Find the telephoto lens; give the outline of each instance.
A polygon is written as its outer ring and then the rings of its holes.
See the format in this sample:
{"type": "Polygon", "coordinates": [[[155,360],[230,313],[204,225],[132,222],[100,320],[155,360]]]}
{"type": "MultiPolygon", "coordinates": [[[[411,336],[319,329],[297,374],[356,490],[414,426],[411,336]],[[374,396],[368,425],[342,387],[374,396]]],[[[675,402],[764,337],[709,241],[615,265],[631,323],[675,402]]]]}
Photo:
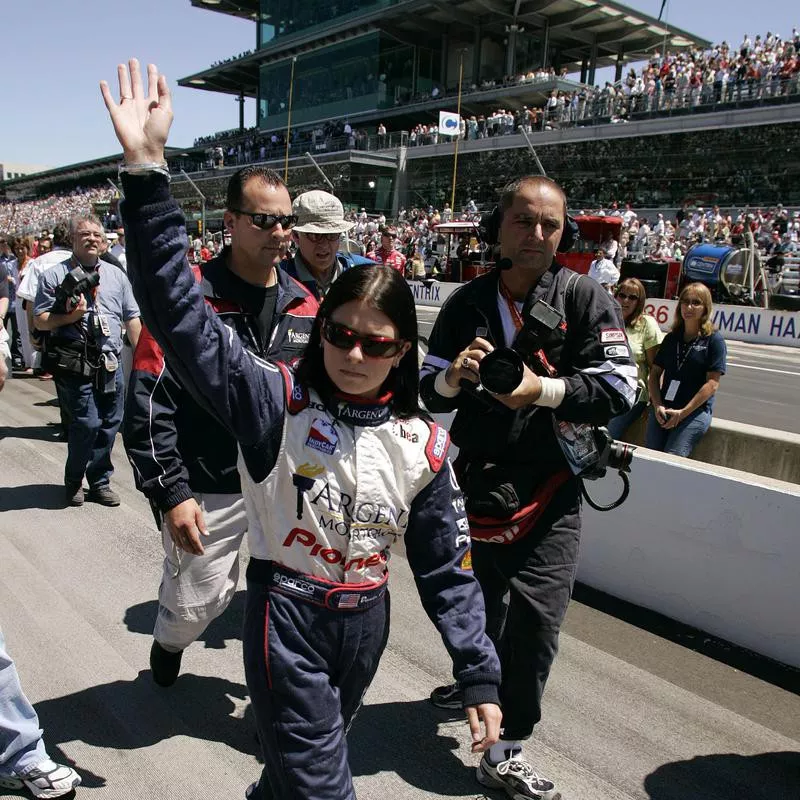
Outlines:
{"type": "Polygon", "coordinates": [[[523,378],[524,370],[522,357],[515,351],[509,348],[499,348],[486,355],[480,362],[479,373],[481,384],[485,389],[493,394],[504,395],[512,393],[519,385],[523,378]]]}

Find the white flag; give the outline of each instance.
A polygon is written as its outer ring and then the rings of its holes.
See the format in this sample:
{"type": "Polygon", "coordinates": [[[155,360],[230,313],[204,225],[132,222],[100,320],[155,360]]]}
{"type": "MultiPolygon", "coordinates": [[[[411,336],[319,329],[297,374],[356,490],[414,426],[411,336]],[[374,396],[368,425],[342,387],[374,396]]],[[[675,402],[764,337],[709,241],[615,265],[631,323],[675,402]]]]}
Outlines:
{"type": "Polygon", "coordinates": [[[438,124],[439,135],[452,136],[457,136],[460,131],[460,118],[458,114],[452,112],[440,111],[439,114],[439,126],[438,124]]]}

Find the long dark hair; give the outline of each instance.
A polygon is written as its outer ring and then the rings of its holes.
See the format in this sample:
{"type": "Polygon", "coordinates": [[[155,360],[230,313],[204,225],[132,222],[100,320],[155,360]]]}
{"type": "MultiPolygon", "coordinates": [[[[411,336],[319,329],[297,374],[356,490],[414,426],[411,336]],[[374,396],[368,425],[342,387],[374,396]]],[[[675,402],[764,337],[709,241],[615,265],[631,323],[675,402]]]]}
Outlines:
{"type": "Polygon", "coordinates": [[[402,275],[396,270],[385,265],[367,265],[350,268],[333,282],[321,305],[313,326],[308,344],[297,368],[297,380],[303,385],[313,388],[325,398],[337,390],[325,369],[321,344],[321,325],[337,308],[351,301],[364,302],[387,316],[398,330],[398,337],[411,343],[411,347],[402,358],[398,366],[392,369],[382,388],[392,392],[391,408],[398,417],[411,417],[420,415],[416,308],[413,295],[402,275]]]}

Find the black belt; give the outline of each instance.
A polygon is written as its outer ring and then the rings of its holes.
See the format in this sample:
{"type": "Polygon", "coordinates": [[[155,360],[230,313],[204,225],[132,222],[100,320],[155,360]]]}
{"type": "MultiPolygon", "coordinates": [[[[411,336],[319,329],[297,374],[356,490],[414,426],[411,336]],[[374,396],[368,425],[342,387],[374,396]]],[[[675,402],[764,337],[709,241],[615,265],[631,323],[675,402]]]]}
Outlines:
{"type": "Polygon", "coordinates": [[[272,561],[250,558],[246,574],[247,579],[267,585],[273,591],[333,610],[348,611],[363,611],[375,605],[382,600],[387,590],[388,572],[379,583],[345,584],[329,581],[295,571],[272,561]]]}

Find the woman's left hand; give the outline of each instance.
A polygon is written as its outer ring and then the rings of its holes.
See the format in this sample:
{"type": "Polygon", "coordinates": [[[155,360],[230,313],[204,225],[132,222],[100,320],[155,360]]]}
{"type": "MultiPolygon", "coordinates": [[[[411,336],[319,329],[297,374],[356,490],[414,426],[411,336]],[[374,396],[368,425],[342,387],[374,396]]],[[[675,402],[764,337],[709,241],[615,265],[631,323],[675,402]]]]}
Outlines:
{"type": "Polygon", "coordinates": [[[475,706],[469,706],[465,709],[471,733],[472,742],[471,749],[473,753],[486,751],[499,740],[502,712],[499,706],[493,703],[486,703],[475,706]],[[481,721],[483,721],[485,731],[485,735],[481,735],[481,721]]]}
{"type": "Polygon", "coordinates": [[[676,428],[681,423],[685,417],[684,413],[682,409],[665,409],[666,416],[666,420],[662,425],[663,428],[668,430],[676,428]]]}

